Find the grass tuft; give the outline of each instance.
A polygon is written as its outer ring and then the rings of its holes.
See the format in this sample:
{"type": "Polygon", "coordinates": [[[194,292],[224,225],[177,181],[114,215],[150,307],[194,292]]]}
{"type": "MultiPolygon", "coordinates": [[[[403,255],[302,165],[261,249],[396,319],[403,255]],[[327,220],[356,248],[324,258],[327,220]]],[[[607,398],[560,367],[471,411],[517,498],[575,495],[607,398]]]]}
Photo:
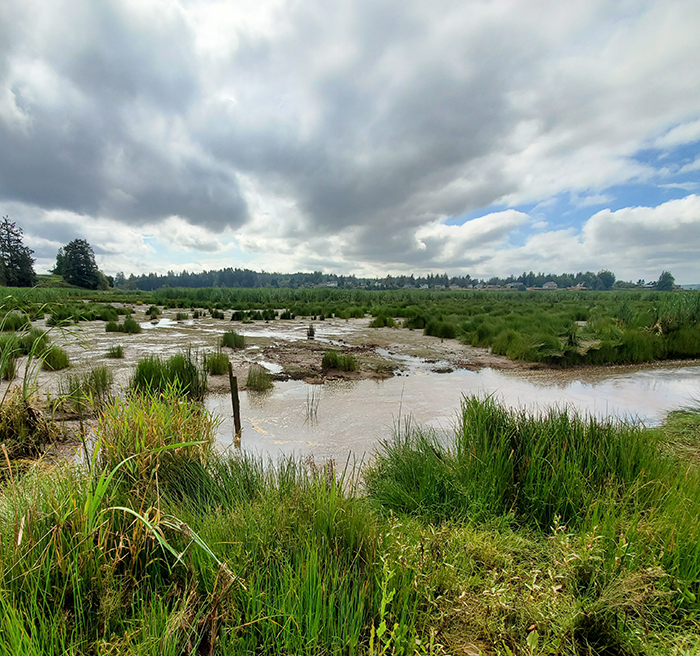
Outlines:
{"type": "Polygon", "coordinates": [[[211,375],[223,375],[228,373],[229,358],[226,354],[220,351],[216,351],[218,352],[206,354],[204,360],[206,370],[211,375]]]}
{"type": "Polygon", "coordinates": [[[124,359],[124,351],[123,346],[119,345],[115,345],[109,347],[105,357],[113,359],[124,359]]]}
{"type": "Polygon", "coordinates": [[[263,391],[271,389],[274,385],[271,377],[268,371],[263,366],[254,363],[249,368],[246,380],[246,388],[256,391],[263,391]]]}
{"type": "Polygon", "coordinates": [[[326,370],[331,369],[350,372],[358,370],[358,365],[354,357],[349,354],[341,354],[332,349],[325,351],[322,361],[322,369],[326,370]]]}
{"type": "Polygon", "coordinates": [[[223,334],[221,338],[220,345],[221,347],[238,348],[245,348],[245,339],[243,335],[241,335],[235,331],[228,331],[223,334]]]}
{"type": "Polygon", "coordinates": [[[51,345],[41,354],[42,368],[47,371],[56,371],[67,368],[69,365],[69,358],[66,352],[56,345],[51,345]]]}
{"type": "Polygon", "coordinates": [[[202,400],[206,392],[206,372],[196,361],[191,352],[188,350],[182,353],[177,354],[165,361],[157,356],[150,356],[138,362],[135,373],[131,381],[131,389],[138,393],[154,394],[163,393],[170,388],[177,388],[183,394],[194,400],[202,400]]]}

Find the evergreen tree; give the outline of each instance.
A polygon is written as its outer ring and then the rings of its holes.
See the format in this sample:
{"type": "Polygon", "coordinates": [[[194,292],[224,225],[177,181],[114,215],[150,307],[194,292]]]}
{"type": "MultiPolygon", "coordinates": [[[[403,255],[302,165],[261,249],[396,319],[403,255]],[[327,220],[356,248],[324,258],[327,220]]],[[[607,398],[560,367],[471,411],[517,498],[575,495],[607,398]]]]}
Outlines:
{"type": "Polygon", "coordinates": [[[65,281],[71,284],[88,289],[96,289],[101,286],[101,279],[95,259],[94,253],[89,243],[82,239],[75,239],[58,251],[54,272],[63,275],[65,281]]]}
{"type": "Polygon", "coordinates": [[[0,283],[7,286],[16,287],[28,287],[36,284],[36,276],[33,266],[32,250],[23,244],[23,230],[10,221],[8,216],[4,216],[0,225],[0,283]]]}

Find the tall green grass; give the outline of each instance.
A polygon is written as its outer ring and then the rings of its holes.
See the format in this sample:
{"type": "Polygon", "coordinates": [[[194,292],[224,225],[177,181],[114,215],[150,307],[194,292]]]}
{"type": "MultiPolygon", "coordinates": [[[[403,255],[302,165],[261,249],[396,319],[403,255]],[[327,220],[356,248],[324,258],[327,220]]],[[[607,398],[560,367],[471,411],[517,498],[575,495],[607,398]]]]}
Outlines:
{"type": "Polygon", "coordinates": [[[182,393],[195,400],[201,400],[206,392],[206,371],[197,361],[191,351],[187,350],[164,360],[157,356],[150,356],[139,361],[130,384],[131,389],[139,393],[155,394],[164,392],[168,389],[174,387],[180,389],[182,393]]]}
{"type": "Polygon", "coordinates": [[[238,348],[245,348],[245,339],[243,335],[241,335],[235,331],[227,331],[221,336],[220,345],[221,347],[238,348]]]}
{"type": "Polygon", "coordinates": [[[331,349],[326,351],[325,350],[322,360],[322,370],[335,369],[341,371],[346,371],[351,372],[359,369],[356,359],[350,354],[345,354],[339,353],[335,350],[331,349]]]}
{"type": "Polygon", "coordinates": [[[67,368],[69,365],[69,358],[66,352],[61,348],[55,345],[49,345],[41,355],[42,369],[49,371],[55,371],[67,368]]]}
{"type": "Polygon", "coordinates": [[[204,357],[204,363],[206,369],[210,375],[223,375],[228,373],[229,360],[228,355],[220,351],[213,353],[207,353],[204,357]]]}
{"type": "Polygon", "coordinates": [[[254,363],[249,367],[246,379],[246,388],[256,391],[264,391],[270,389],[274,386],[270,373],[261,365],[254,363]]]}

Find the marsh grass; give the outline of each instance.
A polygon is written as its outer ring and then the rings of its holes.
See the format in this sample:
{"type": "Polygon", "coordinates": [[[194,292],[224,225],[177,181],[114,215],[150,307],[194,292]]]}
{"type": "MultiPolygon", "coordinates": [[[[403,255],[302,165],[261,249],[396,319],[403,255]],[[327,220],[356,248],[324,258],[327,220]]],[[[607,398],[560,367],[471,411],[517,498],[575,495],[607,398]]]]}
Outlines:
{"type": "Polygon", "coordinates": [[[228,373],[229,358],[227,354],[222,352],[220,350],[213,353],[207,353],[204,357],[205,368],[210,375],[223,375],[228,373]]]}
{"type": "Polygon", "coordinates": [[[113,359],[124,359],[124,351],[123,346],[119,345],[109,346],[107,353],[106,351],[105,357],[113,359]]]}
{"type": "Polygon", "coordinates": [[[56,371],[67,368],[69,365],[69,358],[66,352],[61,348],[55,345],[49,345],[41,355],[41,365],[43,370],[50,371],[56,371]]]}
{"type": "Polygon", "coordinates": [[[177,311],[175,320],[178,321],[184,321],[189,319],[189,314],[185,312],[178,312],[177,311]]]}
{"type": "Polygon", "coordinates": [[[274,385],[269,372],[261,365],[254,363],[249,367],[246,379],[246,387],[251,390],[258,391],[265,391],[271,389],[274,385]]]}
{"type": "Polygon", "coordinates": [[[335,369],[341,371],[355,371],[359,369],[357,362],[353,356],[349,354],[342,354],[337,352],[336,350],[331,349],[324,352],[322,363],[322,369],[326,370],[331,369],[335,369]]]}
{"type": "Polygon", "coordinates": [[[87,413],[91,414],[100,409],[111,399],[114,377],[110,369],[104,366],[97,366],[84,373],[66,376],[59,384],[59,396],[56,403],[65,410],[74,412],[82,416],[87,413]]]}
{"type": "Polygon", "coordinates": [[[235,331],[226,331],[222,336],[220,342],[220,347],[228,347],[233,349],[245,347],[245,339],[243,335],[241,335],[235,331]]]}
{"type": "Polygon", "coordinates": [[[196,357],[189,349],[164,360],[157,356],[150,356],[139,361],[130,384],[131,389],[138,393],[157,394],[172,388],[179,388],[181,393],[195,400],[201,400],[206,392],[206,371],[198,362],[196,357]]]}
{"type": "Polygon", "coordinates": [[[115,321],[108,321],[105,325],[105,332],[119,332],[127,334],[139,334],[142,330],[139,323],[131,317],[126,317],[122,323],[118,323],[115,321]]]}
{"type": "MultiPolygon", "coordinates": [[[[382,451],[364,476],[356,469],[288,458],[272,463],[248,454],[223,454],[212,448],[215,430],[203,408],[172,391],[109,402],[96,428],[98,449],[91,468],[39,467],[10,478],[0,490],[0,654],[86,653],[161,654],[402,654],[413,656],[466,653],[601,655],[694,654],[700,635],[697,595],[698,578],[697,473],[674,449],[663,455],[671,434],[664,431],[617,434],[586,420],[574,430],[580,447],[564,439],[564,419],[512,413],[486,401],[466,403],[453,441],[426,437],[418,458],[408,455],[419,443],[417,428],[402,427],[400,443],[382,451]],[[586,499],[588,494],[598,495],[592,506],[580,505],[566,522],[558,513],[546,524],[552,498],[586,499]],[[422,496],[425,502],[404,513],[395,502],[422,496]],[[591,490],[575,490],[580,471],[591,478],[591,490]],[[476,500],[468,499],[475,487],[464,473],[477,477],[483,489],[476,500]],[[539,458],[551,458],[563,478],[550,484],[553,470],[539,458]],[[377,493],[377,472],[385,467],[384,498],[377,493]],[[367,480],[371,497],[359,493],[362,479],[367,480]],[[503,493],[488,491],[510,480],[503,493]],[[494,455],[496,462],[469,462],[494,455]],[[428,501],[430,485],[440,493],[428,501]],[[510,446],[511,460],[499,454],[510,446]]],[[[700,421],[691,412],[676,428],[686,441],[693,441],[700,421]]]]}
{"type": "MultiPolygon", "coordinates": [[[[56,426],[38,409],[34,403],[23,395],[21,387],[14,387],[6,394],[0,407],[0,443],[3,449],[0,458],[14,461],[19,459],[36,458],[41,454],[45,446],[52,443],[57,439],[59,432],[56,426]]],[[[8,473],[4,461],[0,468],[2,472],[2,479],[8,473]]]]}

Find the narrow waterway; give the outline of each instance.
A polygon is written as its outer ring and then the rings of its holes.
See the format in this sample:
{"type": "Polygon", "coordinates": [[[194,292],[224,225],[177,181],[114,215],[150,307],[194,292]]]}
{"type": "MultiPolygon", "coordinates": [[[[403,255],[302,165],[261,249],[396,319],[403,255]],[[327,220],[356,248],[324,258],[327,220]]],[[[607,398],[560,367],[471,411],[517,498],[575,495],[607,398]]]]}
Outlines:
{"type": "MultiPolygon", "coordinates": [[[[463,395],[492,395],[509,406],[525,408],[535,411],[553,406],[568,407],[581,413],[643,422],[647,425],[659,424],[669,410],[700,402],[700,366],[678,366],[583,370],[572,372],[508,372],[485,369],[478,371],[457,370],[439,375],[416,360],[404,375],[381,381],[366,380],[327,382],[322,385],[311,385],[298,381],[279,382],[268,392],[242,392],[241,397],[242,435],[241,448],[275,457],[282,454],[312,455],[316,458],[344,460],[351,452],[357,460],[368,456],[382,440],[390,438],[397,424],[410,420],[414,423],[439,430],[448,430],[453,426],[463,395]]],[[[219,439],[223,448],[233,444],[233,427],[230,396],[218,395],[208,399],[208,408],[221,417],[219,439]]]]}

